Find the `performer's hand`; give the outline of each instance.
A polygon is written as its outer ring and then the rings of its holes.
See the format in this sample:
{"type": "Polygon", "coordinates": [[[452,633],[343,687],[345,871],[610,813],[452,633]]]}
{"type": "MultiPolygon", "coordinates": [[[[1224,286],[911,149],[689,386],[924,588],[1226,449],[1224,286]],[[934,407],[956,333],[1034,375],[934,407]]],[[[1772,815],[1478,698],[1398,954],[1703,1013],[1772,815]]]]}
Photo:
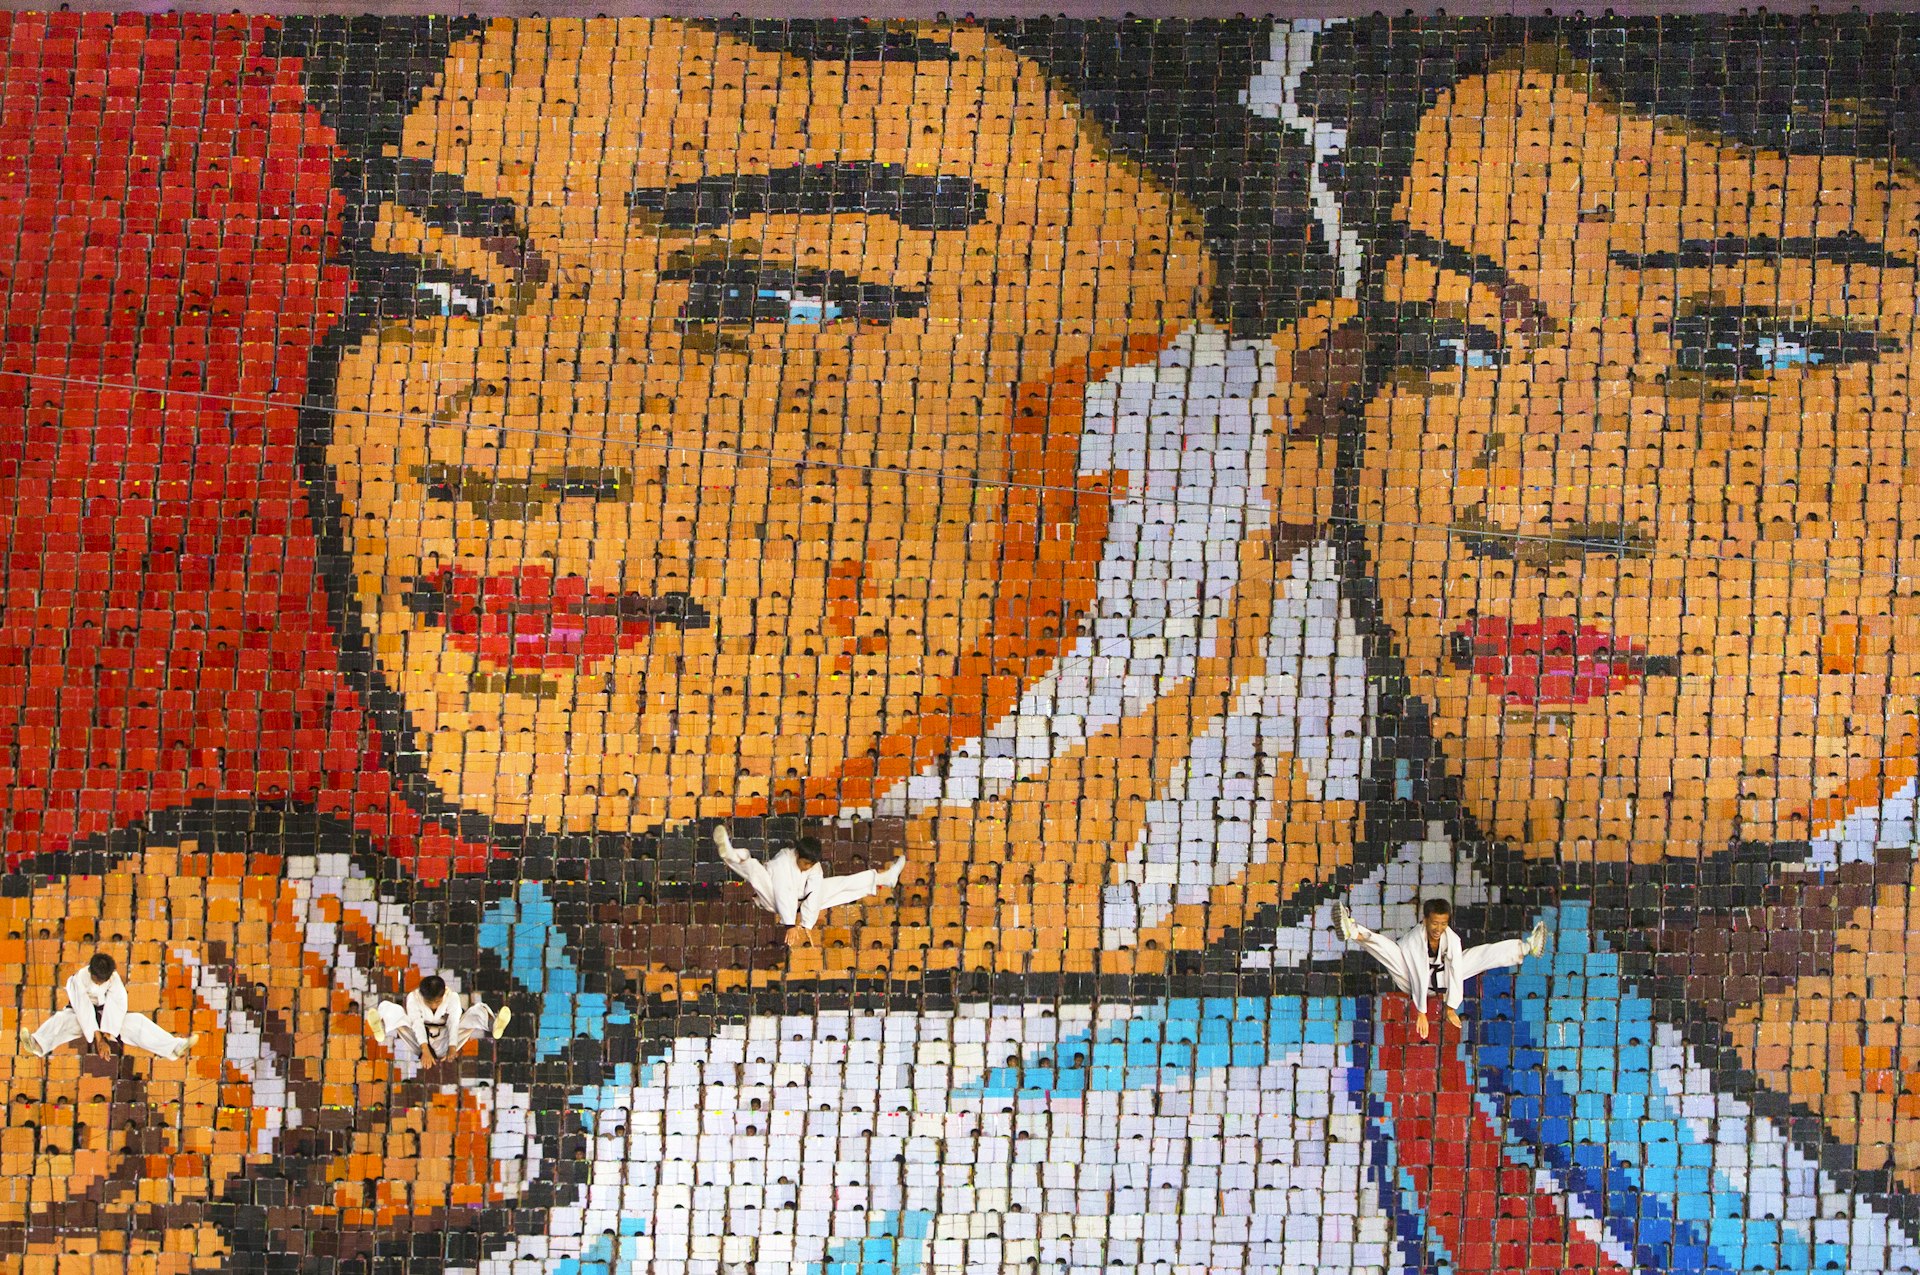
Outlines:
{"type": "Polygon", "coordinates": [[[730,856],[733,852],[733,848],[727,828],[723,825],[716,825],[712,833],[712,838],[717,849],[723,858],[730,856]]]}
{"type": "Polygon", "coordinates": [[[1449,1006],[1447,1013],[1448,1022],[1457,1029],[1463,1029],[1463,1023],[1457,1012],[1449,1006]]]}
{"type": "Polygon", "coordinates": [[[814,946],[814,939],[811,931],[803,926],[796,925],[788,928],[786,932],[786,940],[789,946],[814,946]]]}
{"type": "Polygon", "coordinates": [[[1429,1017],[1424,1013],[1420,1013],[1417,1019],[1417,1031],[1420,1039],[1425,1040],[1429,1037],[1430,1029],[1429,1017]]]}

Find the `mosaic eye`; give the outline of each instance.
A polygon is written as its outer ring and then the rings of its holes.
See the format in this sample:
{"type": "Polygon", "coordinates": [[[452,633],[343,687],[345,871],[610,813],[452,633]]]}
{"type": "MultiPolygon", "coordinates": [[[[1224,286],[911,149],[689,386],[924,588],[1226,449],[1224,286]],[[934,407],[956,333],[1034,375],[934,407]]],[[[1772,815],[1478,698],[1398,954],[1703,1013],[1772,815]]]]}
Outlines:
{"type": "Polygon", "coordinates": [[[1469,370],[1478,370],[1502,366],[1506,361],[1505,353],[1499,347],[1497,337],[1485,328],[1466,324],[1458,336],[1443,336],[1435,342],[1436,353],[1442,356],[1451,355],[1451,361],[1443,366],[1469,370]]]}
{"type": "Polygon", "coordinates": [[[488,307],[483,289],[471,287],[455,280],[425,280],[416,286],[416,295],[419,299],[418,309],[423,315],[445,317],[480,317],[488,307]]]}
{"type": "Polygon", "coordinates": [[[1391,359],[1395,366],[1433,373],[1484,370],[1503,366],[1508,359],[1498,334],[1484,327],[1446,318],[1428,317],[1425,306],[1404,322],[1391,359]]]}
{"type": "Polygon", "coordinates": [[[1769,311],[1726,307],[1703,309],[1681,315],[1666,327],[1674,340],[1676,365],[1683,371],[1715,379],[1754,377],[1778,372],[1870,362],[1901,348],[1898,341],[1841,321],[1799,319],[1769,311]]]}
{"type": "Polygon", "coordinates": [[[370,254],[361,272],[356,307],[380,322],[415,322],[446,318],[481,319],[493,310],[493,287],[465,271],[424,264],[421,259],[389,254],[370,254]]]}
{"type": "Polygon", "coordinates": [[[680,312],[681,326],[765,324],[823,325],[846,319],[878,324],[920,315],[927,299],[923,291],[873,283],[838,271],[807,271],[746,259],[701,262],[661,271],[661,278],[688,282],[688,296],[680,312]]]}
{"type": "Polygon", "coordinates": [[[785,308],[785,322],[795,324],[823,324],[842,317],[844,310],[823,296],[793,290],[764,288],[757,291],[758,304],[756,310],[785,308]]]}

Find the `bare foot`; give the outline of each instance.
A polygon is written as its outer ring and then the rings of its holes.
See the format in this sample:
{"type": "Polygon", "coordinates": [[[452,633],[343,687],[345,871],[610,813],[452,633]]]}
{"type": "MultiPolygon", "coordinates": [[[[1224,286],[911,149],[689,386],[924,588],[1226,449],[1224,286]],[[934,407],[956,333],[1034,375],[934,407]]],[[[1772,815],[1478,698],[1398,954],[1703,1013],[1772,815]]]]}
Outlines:
{"type": "Polygon", "coordinates": [[[1455,1010],[1449,1008],[1447,1012],[1447,1016],[1449,1023],[1457,1029],[1463,1029],[1463,1024],[1462,1020],[1455,1010]]]}
{"type": "Polygon", "coordinates": [[[1417,1031],[1420,1039],[1425,1040],[1429,1037],[1430,1029],[1430,1024],[1428,1016],[1422,1012],[1417,1019],[1417,1031]]]}

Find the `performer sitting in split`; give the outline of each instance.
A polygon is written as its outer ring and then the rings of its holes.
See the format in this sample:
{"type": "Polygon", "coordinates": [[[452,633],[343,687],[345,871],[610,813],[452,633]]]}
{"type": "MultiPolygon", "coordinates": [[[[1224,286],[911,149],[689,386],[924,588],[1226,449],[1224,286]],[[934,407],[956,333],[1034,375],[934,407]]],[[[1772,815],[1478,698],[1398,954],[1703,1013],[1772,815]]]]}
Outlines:
{"type": "Polygon", "coordinates": [[[803,835],[795,846],[781,851],[765,864],[733,845],[725,826],[715,827],[713,837],[722,861],[752,889],[760,906],[788,926],[788,943],[811,942],[810,933],[824,910],[857,901],[897,884],[906,862],[902,855],[884,870],[868,870],[840,876],[827,876],[822,866],[823,852],[818,838],[803,835]]]}
{"type": "Polygon", "coordinates": [[[1527,956],[1545,953],[1545,924],[1537,924],[1525,939],[1512,939],[1466,948],[1450,926],[1451,904],[1443,898],[1429,898],[1422,906],[1422,921],[1393,942],[1358,924],[1344,904],[1336,905],[1336,921],[1342,940],[1363,946],[1388,972],[1397,986],[1411,997],[1418,1015],[1417,1030],[1422,1040],[1429,1036],[1428,1002],[1431,997],[1444,1003],[1448,1021],[1458,1029],[1463,1024],[1457,1012],[1467,981],[1488,970],[1519,965],[1527,956]]]}
{"type": "Polygon", "coordinates": [[[376,1041],[400,1056],[425,1057],[431,1064],[453,1055],[473,1039],[483,1036],[496,1039],[507,1029],[512,1013],[506,1006],[495,1013],[478,1000],[463,1009],[463,999],[457,991],[450,990],[444,978],[436,974],[423,977],[414,991],[409,993],[404,1006],[392,1001],[381,1001],[367,1018],[368,1026],[376,1041]]]}
{"type": "Polygon", "coordinates": [[[110,1039],[172,1061],[183,1058],[200,1038],[197,1033],[180,1038],[164,1030],[145,1015],[128,1012],[128,993],[112,956],[96,952],[85,968],[74,973],[64,986],[70,1007],[54,1014],[36,1030],[21,1029],[21,1036],[30,1052],[43,1058],[64,1044],[78,1039],[101,1052],[110,1039]]]}

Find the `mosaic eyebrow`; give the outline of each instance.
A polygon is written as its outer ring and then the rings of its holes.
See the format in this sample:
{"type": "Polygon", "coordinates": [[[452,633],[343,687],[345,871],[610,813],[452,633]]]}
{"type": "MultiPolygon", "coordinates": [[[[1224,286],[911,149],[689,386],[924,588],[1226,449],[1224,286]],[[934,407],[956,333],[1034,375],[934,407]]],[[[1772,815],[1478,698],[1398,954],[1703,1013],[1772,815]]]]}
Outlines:
{"type": "Polygon", "coordinates": [[[1709,268],[1717,263],[1747,260],[1798,259],[1822,259],[1838,263],[1916,269],[1914,262],[1853,231],[1829,236],[1728,236],[1683,241],[1677,249],[1638,253],[1615,250],[1608,255],[1614,263],[1633,270],[1688,269],[1709,268]]]}
{"type": "Polygon", "coordinates": [[[1488,519],[1482,505],[1465,509],[1448,530],[1470,556],[1519,562],[1544,569],[1590,554],[1610,554],[1630,558],[1646,557],[1652,551],[1652,540],[1638,522],[1576,522],[1531,535],[1518,534],[1488,519]]]}
{"type": "Polygon", "coordinates": [[[862,161],[844,161],[816,165],[794,166],[762,174],[715,174],[672,186],[635,189],[627,198],[630,211],[654,214],[668,229],[698,231],[716,228],[752,216],[857,214],[886,216],[911,229],[935,231],[966,229],[985,217],[986,191],[973,181],[959,176],[909,174],[903,166],[862,161]]]}
{"type": "Polygon", "coordinates": [[[459,175],[441,170],[422,160],[393,160],[390,188],[394,203],[410,212],[429,226],[470,238],[522,237],[518,206],[510,199],[485,196],[468,189],[459,175]]]}
{"type": "Polygon", "coordinates": [[[1462,248],[1419,230],[1402,227],[1397,243],[1387,245],[1388,252],[1407,256],[1488,287],[1500,296],[1505,317],[1518,320],[1523,334],[1530,337],[1556,330],[1558,323],[1523,283],[1513,277],[1503,266],[1484,255],[1462,248]]]}
{"type": "Polygon", "coordinates": [[[529,282],[543,282],[547,276],[547,264],[542,256],[528,248],[518,205],[511,199],[485,196],[468,189],[459,175],[441,170],[422,160],[394,160],[390,189],[394,203],[419,219],[424,225],[463,237],[477,239],[507,268],[529,282]]]}

